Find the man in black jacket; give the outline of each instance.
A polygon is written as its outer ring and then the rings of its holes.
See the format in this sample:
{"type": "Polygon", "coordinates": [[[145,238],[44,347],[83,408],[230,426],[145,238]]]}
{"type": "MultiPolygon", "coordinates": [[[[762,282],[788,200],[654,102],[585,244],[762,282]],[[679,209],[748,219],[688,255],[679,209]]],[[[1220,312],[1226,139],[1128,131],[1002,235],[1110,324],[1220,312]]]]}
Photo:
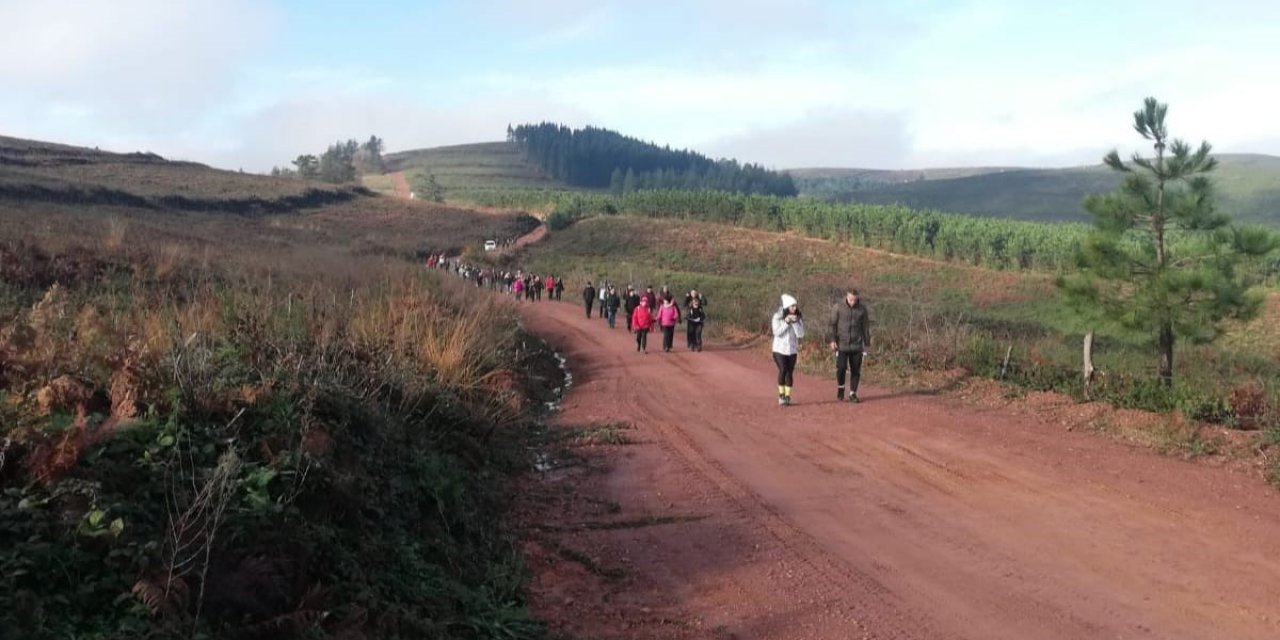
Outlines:
{"type": "Polygon", "coordinates": [[[845,398],[845,376],[848,369],[850,386],[849,402],[855,403],[860,402],[857,392],[859,386],[862,363],[871,342],[869,332],[870,319],[868,309],[861,303],[857,289],[851,289],[846,293],[845,300],[837,304],[832,313],[829,330],[829,346],[836,354],[837,400],[842,402],[845,398]]]}
{"type": "Polygon", "coordinates": [[[586,317],[590,320],[593,307],[596,297],[596,291],[591,282],[588,281],[583,291],[583,297],[586,313],[586,317]]]}
{"type": "Polygon", "coordinates": [[[624,313],[628,333],[632,332],[632,318],[635,308],[640,307],[640,297],[632,285],[628,285],[625,292],[622,297],[624,313]]]}

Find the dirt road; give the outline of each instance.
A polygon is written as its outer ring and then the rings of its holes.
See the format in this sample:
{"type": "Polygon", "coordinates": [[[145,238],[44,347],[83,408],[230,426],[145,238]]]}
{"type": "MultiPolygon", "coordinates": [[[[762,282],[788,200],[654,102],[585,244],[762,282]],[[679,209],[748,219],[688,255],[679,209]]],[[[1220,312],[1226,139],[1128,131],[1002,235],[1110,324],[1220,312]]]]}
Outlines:
{"type": "Polygon", "coordinates": [[[1270,640],[1280,637],[1280,494],[1247,474],[1166,457],[1099,436],[974,408],[949,399],[900,394],[864,385],[862,405],[835,404],[832,381],[798,376],[793,408],[777,408],[772,365],[757,353],[709,344],[706,351],[638,354],[625,331],[585,319],[578,305],[543,303],[522,308],[526,325],[566,353],[575,382],[558,421],[569,426],[627,420],[626,445],[600,447],[608,464],[595,476],[563,476],[589,505],[605,505],[587,514],[562,502],[559,519],[539,530],[560,532],[528,547],[534,569],[533,606],[558,628],[578,638],[905,638],[1040,639],[1124,638],[1270,640]]]}
{"type": "Polygon", "coordinates": [[[408,199],[411,197],[412,193],[403,171],[398,171],[391,174],[396,197],[408,199]]]}

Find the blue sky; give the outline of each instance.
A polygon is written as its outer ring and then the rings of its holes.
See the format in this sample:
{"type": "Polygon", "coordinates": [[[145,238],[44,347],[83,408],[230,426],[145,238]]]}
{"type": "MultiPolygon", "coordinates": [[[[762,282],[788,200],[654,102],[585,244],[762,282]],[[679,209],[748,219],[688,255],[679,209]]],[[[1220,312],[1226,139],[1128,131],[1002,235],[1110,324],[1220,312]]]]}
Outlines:
{"type": "Polygon", "coordinates": [[[1096,162],[1109,148],[1136,149],[1129,115],[1148,94],[1169,102],[1173,134],[1213,142],[1219,151],[1280,153],[1280,119],[1266,117],[1280,100],[1280,2],[1092,1],[1050,3],[1007,0],[869,2],[728,0],[622,2],[482,0],[463,2],[248,0],[0,0],[0,134],[127,150],[142,149],[224,167],[263,170],[341,138],[381,135],[391,150],[500,139],[508,123],[548,120],[604,126],[654,141],[781,167],[850,166],[889,168],[984,164],[1053,166],[1096,162]]]}

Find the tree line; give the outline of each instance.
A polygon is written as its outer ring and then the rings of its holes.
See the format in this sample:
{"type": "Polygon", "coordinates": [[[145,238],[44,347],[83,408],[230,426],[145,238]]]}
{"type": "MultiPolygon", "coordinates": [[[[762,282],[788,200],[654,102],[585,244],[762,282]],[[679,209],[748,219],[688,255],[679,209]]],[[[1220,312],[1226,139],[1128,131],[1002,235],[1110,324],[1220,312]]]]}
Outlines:
{"type": "Polygon", "coordinates": [[[274,176],[293,176],[337,184],[355,182],[359,175],[385,172],[385,166],[383,158],[384,140],[373,134],[366,142],[361,143],[353,139],[335,142],[318,156],[314,154],[303,154],[296,157],[291,163],[293,167],[273,167],[270,173],[274,176]]]}
{"type": "Polygon", "coordinates": [[[667,146],[662,147],[606,129],[594,127],[574,129],[558,124],[544,122],[539,124],[523,124],[507,130],[507,140],[517,144],[526,158],[552,177],[578,187],[608,189],[617,194],[640,190],[713,190],[737,193],[795,196],[798,192],[791,174],[769,170],[756,164],[741,164],[734,160],[714,160],[690,150],[674,150],[667,146]]]}

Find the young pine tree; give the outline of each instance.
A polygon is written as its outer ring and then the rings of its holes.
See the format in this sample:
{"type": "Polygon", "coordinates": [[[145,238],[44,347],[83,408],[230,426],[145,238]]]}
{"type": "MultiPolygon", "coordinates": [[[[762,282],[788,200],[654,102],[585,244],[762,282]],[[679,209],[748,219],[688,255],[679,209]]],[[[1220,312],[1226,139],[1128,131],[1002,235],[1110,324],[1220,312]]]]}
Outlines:
{"type": "Polygon", "coordinates": [[[1165,120],[1168,106],[1148,97],[1142,108],[1134,113],[1134,129],[1154,146],[1153,158],[1135,154],[1128,164],[1114,150],[1104,157],[1105,164],[1123,176],[1122,185],[1113,193],[1087,196],[1082,204],[1093,216],[1095,228],[1084,244],[1078,258],[1079,272],[1059,277],[1058,284],[1068,301],[1086,318],[1154,337],[1158,352],[1160,381],[1167,387],[1173,384],[1175,343],[1180,339],[1203,343],[1219,337],[1226,319],[1252,317],[1258,309],[1262,299],[1237,268],[1241,262],[1271,253],[1278,244],[1268,231],[1234,227],[1228,217],[1215,210],[1212,184],[1208,176],[1217,165],[1207,141],[1195,149],[1182,140],[1169,138],[1165,120]]]}

